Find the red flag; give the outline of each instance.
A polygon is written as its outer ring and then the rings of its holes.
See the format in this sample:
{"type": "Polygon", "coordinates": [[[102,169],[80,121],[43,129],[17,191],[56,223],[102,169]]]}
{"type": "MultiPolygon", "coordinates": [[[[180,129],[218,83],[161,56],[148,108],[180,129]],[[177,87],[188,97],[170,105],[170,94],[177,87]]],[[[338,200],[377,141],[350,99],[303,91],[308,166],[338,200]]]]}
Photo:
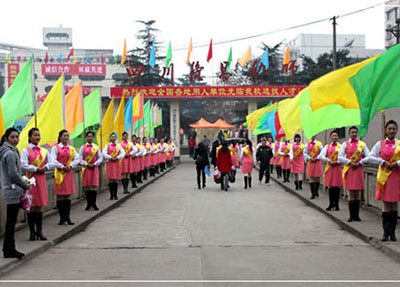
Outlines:
{"type": "Polygon", "coordinates": [[[281,139],[281,138],[286,136],[281,126],[280,121],[279,114],[277,110],[275,118],[275,126],[277,133],[276,138],[277,140],[281,139]]]}
{"type": "Polygon", "coordinates": [[[104,64],[104,60],[103,53],[101,53],[101,64],[104,64]]]}
{"type": "Polygon", "coordinates": [[[74,53],[74,49],[72,48],[69,53],[67,57],[66,61],[69,62],[70,58],[74,53]]]}
{"type": "Polygon", "coordinates": [[[49,60],[48,53],[49,52],[46,52],[45,59],[45,63],[48,63],[48,58],[49,60]]]}
{"type": "Polygon", "coordinates": [[[212,56],[212,40],[211,38],[210,43],[209,50],[208,51],[207,62],[209,62],[211,60],[212,56]]]}

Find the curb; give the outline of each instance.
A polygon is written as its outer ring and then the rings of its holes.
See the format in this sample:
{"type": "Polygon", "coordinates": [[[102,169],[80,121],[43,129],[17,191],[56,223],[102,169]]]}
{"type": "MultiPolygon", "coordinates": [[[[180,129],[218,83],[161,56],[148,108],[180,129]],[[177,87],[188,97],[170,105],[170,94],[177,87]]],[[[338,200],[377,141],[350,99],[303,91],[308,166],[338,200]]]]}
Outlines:
{"type": "Polygon", "coordinates": [[[136,189],[127,195],[114,202],[114,203],[100,210],[92,216],[82,222],[77,224],[72,228],[61,235],[51,240],[48,240],[45,244],[38,247],[29,252],[27,252],[22,260],[14,259],[11,260],[0,268],[0,277],[5,275],[12,270],[18,267],[39,255],[54,246],[70,238],[76,234],[86,229],[88,225],[89,225],[98,218],[106,214],[122,204],[135,195],[141,192],[145,188],[174,169],[179,165],[179,160],[175,165],[156,177],[151,179],[142,184],[136,189]]]}

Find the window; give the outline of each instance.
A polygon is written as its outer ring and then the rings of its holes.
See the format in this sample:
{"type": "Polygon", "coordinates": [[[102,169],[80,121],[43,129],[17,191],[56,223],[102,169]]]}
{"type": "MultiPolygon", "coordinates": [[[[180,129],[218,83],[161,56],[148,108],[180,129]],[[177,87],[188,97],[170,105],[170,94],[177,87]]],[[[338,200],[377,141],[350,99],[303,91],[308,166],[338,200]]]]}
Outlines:
{"type": "Polygon", "coordinates": [[[390,21],[392,17],[392,14],[393,10],[388,11],[386,13],[387,21],[390,21]]]}

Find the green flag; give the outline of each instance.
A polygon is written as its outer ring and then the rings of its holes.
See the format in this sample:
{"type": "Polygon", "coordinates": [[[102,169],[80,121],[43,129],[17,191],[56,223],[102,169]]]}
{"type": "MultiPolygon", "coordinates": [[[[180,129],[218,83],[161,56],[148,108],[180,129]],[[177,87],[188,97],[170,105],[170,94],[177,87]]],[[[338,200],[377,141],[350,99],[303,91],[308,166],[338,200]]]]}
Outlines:
{"type": "Polygon", "coordinates": [[[19,119],[28,115],[34,114],[34,99],[32,73],[32,57],[24,66],[18,74],[10,88],[7,90],[1,99],[1,104],[3,112],[4,118],[4,123],[5,129],[12,127],[17,119],[19,119]]]}
{"type": "Polygon", "coordinates": [[[154,106],[152,102],[149,110],[149,133],[150,137],[154,137],[154,106]]]}
{"type": "Polygon", "coordinates": [[[147,101],[144,105],[144,119],[143,123],[144,127],[144,134],[145,136],[149,136],[150,134],[150,101],[147,101]]]}
{"type": "Polygon", "coordinates": [[[165,61],[165,68],[168,68],[171,60],[172,59],[172,55],[171,42],[169,42],[169,45],[165,61]]]}
{"type": "Polygon", "coordinates": [[[114,64],[118,64],[118,60],[117,55],[112,56],[114,57],[114,64]]]}
{"type": "Polygon", "coordinates": [[[158,112],[159,113],[158,116],[159,121],[158,123],[161,127],[163,125],[162,116],[162,108],[160,108],[158,112]]]}
{"type": "Polygon", "coordinates": [[[231,46],[230,50],[227,62],[228,62],[227,67],[226,69],[229,70],[232,60],[232,48],[231,46]]]}

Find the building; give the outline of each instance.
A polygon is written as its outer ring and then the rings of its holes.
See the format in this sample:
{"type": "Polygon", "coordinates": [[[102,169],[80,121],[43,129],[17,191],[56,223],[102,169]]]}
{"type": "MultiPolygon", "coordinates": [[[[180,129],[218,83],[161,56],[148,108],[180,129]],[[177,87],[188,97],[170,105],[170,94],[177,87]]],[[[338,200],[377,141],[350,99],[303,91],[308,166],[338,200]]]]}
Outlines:
{"type": "Polygon", "coordinates": [[[400,0],[390,0],[385,3],[385,48],[388,48],[397,43],[396,34],[398,35],[399,33],[398,29],[399,31],[398,25],[400,25],[399,14],[400,0]],[[395,21],[398,20],[397,22],[395,21]]]}

